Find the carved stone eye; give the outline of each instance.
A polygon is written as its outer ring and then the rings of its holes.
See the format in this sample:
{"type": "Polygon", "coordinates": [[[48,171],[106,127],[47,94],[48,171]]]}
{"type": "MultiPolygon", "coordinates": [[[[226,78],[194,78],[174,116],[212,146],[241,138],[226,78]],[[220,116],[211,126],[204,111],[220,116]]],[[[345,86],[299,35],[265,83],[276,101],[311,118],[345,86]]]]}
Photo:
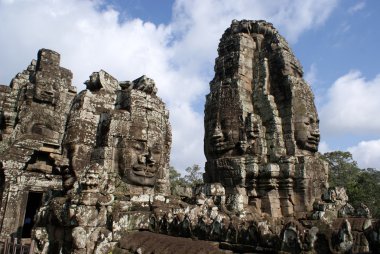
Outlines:
{"type": "Polygon", "coordinates": [[[132,146],[134,150],[142,152],[144,149],[144,145],[141,143],[136,143],[132,146]]]}
{"type": "Polygon", "coordinates": [[[153,155],[157,155],[161,154],[161,150],[159,145],[157,143],[156,146],[155,144],[151,150],[151,152],[153,155]]]}

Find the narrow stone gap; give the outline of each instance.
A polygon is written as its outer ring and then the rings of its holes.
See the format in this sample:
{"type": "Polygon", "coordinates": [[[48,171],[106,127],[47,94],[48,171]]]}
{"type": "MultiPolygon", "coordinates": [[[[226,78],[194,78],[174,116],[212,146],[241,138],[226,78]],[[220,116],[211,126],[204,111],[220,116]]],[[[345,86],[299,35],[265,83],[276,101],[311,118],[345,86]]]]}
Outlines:
{"type": "Polygon", "coordinates": [[[41,192],[32,192],[32,191],[28,193],[28,198],[23,224],[22,234],[22,238],[30,238],[32,229],[35,223],[35,219],[34,219],[38,209],[40,208],[42,201],[43,193],[41,192]]]}

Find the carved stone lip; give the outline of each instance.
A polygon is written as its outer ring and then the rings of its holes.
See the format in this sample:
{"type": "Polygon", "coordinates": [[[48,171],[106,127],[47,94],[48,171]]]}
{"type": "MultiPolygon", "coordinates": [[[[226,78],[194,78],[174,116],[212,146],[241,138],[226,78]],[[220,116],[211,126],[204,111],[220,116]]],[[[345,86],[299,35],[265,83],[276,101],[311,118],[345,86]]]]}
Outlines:
{"type": "Polygon", "coordinates": [[[225,142],[221,141],[217,142],[215,142],[214,145],[216,148],[223,148],[225,146],[225,142]]]}
{"type": "Polygon", "coordinates": [[[145,177],[149,178],[153,178],[154,177],[156,172],[154,172],[148,171],[146,167],[142,166],[135,166],[132,168],[132,172],[136,175],[145,177]]]}
{"type": "Polygon", "coordinates": [[[312,138],[308,138],[307,142],[312,145],[318,145],[319,143],[319,139],[318,138],[314,138],[310,137],[312,138]]]}
{"type": "Polygon", "coordinates": [[[230,142],[220,141],[216,141],[218,142],[212,142],[212,143],[214,150],[220,152],[232,149],[234,148],[234,144],[233,146],[230,142]]]}
{"type": "Polygon", "coordinates": [[[226,142],[221,138],[215,138],[211,139],[211,145],[215,146],[216,147],[223,146],[226,142]]]}

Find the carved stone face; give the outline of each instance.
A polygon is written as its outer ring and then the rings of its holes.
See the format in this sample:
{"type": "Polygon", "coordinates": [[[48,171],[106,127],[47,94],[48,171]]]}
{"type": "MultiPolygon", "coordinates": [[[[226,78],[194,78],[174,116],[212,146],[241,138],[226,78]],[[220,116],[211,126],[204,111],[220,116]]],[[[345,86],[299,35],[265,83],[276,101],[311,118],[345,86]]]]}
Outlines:
{"type": "Polygon", "coordinates": [[[211,149],[218,154],[226,153],[231,150],[234,149],[235,145],[234,139],[237,140],[237,137],[234,137],[233,126],[233,120],[231,119],[226,118],[221,121],[216,120],[215,118],[215,123],[213,124],[214,128],[212,129],[212,133],[210,141],[211,149]]]}
{"type": "Polygon", "coordinates": [[[248,116],[245,122],[241,119],[242,117],[237,114],[233,116],[228,115],[220,119],[217,117],[213,118],[207,126],[206,124],[206,130],[209,134],[207,135],[206,142],[209,142],[206,145],[206,153],[211,155],[215,158],[218,158],[228,156],[240,156],[247,152],[252,150],[252,146],[259,135],[259,131],[257,123],[252,122],[248,122],[248,116]]]}
{"type": "Polygon", "coordinates": [[[161,119],[162,115],[147,111],[144,112],[143,108],[135,107],[132,113],[136,114],[140,112],[140,116],[132,119],[131,125],[129,129],[129,138],[124,141],[123,148],[119,157],[119,171],[124,181],[130,184],[144,186],[154,186],[157,180],[164,169],[168,153],[165,142],[167,142],[165,133],[166,129],[162,124],[161,119]]]}
{"type": "Polygon", "coordinates": [[[307,150],[313,152],[317,152],[320,139],[319,124],[319,120],[316,111],[307,112],[306,107],[300,102],[298,102],[302,104],[295,108],[295,118],[294,122],[295,132],[295,139],[298,147],[303,150],[307,150]]]}
{"type": "Polygon", "coordinates": [[[81,181],[82,187],[84,192],[97,192],[99,191],[98,186],[99,188],[99,176],[98,172],[100,168],[100,167],[98,164],[94,164],[89,168],[84,177],[81,181]]]}
{"type": "Polygon", "coordinates": [[[126,147],[124,157],[124,162],[121,169],[121,173],[125,181],[131,184],[145,186],[154,186],[156,182],[158,175],[159,171],[163,165],[162,155],[163,149],[163,140],[156,140],[156,142],[148,142],[144,140],[130,140],[126,142],[126,147]]]}
{"type": "Polygon", "coordinates": [[[244,128],[245,130],[244,122],[241,115],[242,114],[239,103],[239,99],[232,89],[225,88],[212,95],[213,96],[208,107],[207,105],[205,123],[205,149],[206,157],[218,158],[233,155],[240,155],[241,153],[239,147],[240,141],[246,141],[244,128]]]}
{"type": "Polygon", "coordinates": [[[35,99],[42,102],[49,103],[55,105],[58,97],[58,94],[55,88],[54,89],[54,85],[45,81],[37,81],[35,87],[34,95],[34,99],[35,99]]]}

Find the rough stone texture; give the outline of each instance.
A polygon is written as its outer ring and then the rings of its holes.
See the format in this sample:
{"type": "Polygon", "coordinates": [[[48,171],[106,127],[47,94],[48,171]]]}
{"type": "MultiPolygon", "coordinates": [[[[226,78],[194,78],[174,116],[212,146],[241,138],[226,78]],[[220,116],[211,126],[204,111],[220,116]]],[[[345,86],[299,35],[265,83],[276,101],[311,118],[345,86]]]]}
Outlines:
{"type": "Polygon", "coordinates": [[[97,163],[103,166],[107,172],[111,182],[116,186],[116,192],[122,196],[138,194],[152,194],[156,193],[167,194],[169,185],[167,171],[171,141],[171,132],[168,120],[168,114],[163,103],[156,95],[154,81],[144,76],[132,82],[128,88],[123,84],[121,90],[117,80],[104,71],[92,73],[86,84],[88,89],[80,93],[74,100],[67,126],[67,134],[64,144],[67,156],[70,160],[70,168],[76,178],[83,174],[87,165],[97,163]],[[144,83],[151,86],[150,90],[144,87],[144,83]]]}
{"type": "Polygon", "coordinates": [[[148,228],[149,210],[140,212],[139,209],[145,206],[149,209],[149,200],[169,194],[168,167],[171,139],[171,130],[168,121],[168,114],[163,103],[156,95],[156,88],[153,80],[143,76],[132,82],[119,82],[105,71],[101,70],[92,74],[86,83],[87,89],[76,96],[72,105],[66,129],[66,136],[63,142],[64,154],[69,160],[69,167],[63,178],[63,185],[67,192],[63,200],[59,198],[54,199],[45,207],[49,211],[39,216],[42,220],[37,226],[38,230],[47,230],[49,235],[56,234],[57,230],[72,235],[68,239],[57,237],[49,241],[50,251],[57,252],[64,251],[70,253],[105,253],[111,250],[124,233],[132,230],[148,228]],[[60,200],[66,204],[61,208],[52,207],[51,203],[60,200]],[[62,219],[52,217],[57,212],[62,219]]]}
{"type": "Polygon", "coordinates": [[[310,87],[302,78],[302,69],[286,42],[269,22],[244,20],[233,22],[222,37],[215,67],[215,77],[211,83],[205,111],[205,153],[207,157],[205,183],[193,189],[176,190],[181,194],[173,197],[169,192],[168,168],[171,139],[171,132],[165,105],[156,95],[157,90],[153,80],[144,76],[132,81],[120,82],[105,71],[94,72],[86,83],[88,88],[77,95],[70,84],[71,72],[59,66],[59,53],[42,49],[27,70],[17,75],[10,86],[0,86],[0,205],[1,240],[10,236],[19,238],[27,227],[27,201],[37,192],[43,193],[42,204],[33,220],[32,240],[36,243],[35,253],[151,253],[153,249],[162,253],[201,251],[219,253],[223,250],[238,253],[378,253],[380,242],[380,222],[372,219],[368,208],[363,204],[355,208],[350,205],[345,190],[339,187],[327,188],[327,164],[321,160],[317,151],[319,142],[318,119],[310,87]]]}
{"type": "Polygon", "coordinates": [[[33,60],[26,70],[16,75],[9,86],[0,86],[0,148],[2,188],[2,195],[0,215],[1,235],[2,239],[10,235],[20,238],[24,222],[25,208],[29,192],[44,192],[46,197],[50,191],[58,191],[62,189],[61,173],[67,163],[66,158],[62,157],[62,142],[71,102],[76,94],[75,87],[71,86],[72,73],[67,69],[60,67],[60,55],[52,50],[42,49],[38,53],[37,61],[33,60]]]}
{"type": "Polygon", "coordinates": [[[60,55],[54,51],[43,49],[39,51],[37,61],[33,60],[28,68],[13,79],[10,86],[0,86],[0,105],[1,203],[1,238],[14,237],[21,238],[28,220],[34,220],[33,238],[37,243],[37,252],[44,253],[106,253],[114,246],[123,232],[142,228],[142,224],[134,222],[131,218],[141,221],[145,218],[139,213],[130,212],[134,204],[140,208],[149,204],[150,200],[167,196],[169,192],[168,166],[171,143],[171,130],[168,120],[169,116],[164,104],[156,95],[157,91],[153,80],[145,76],[132,81],[120,82],[105,71],[94,72],[86,83],[87,89],[77,95],[71,84],[72,75],[70,71],[59,66],[60,55]],[[34,218],[25,218],[29,192],[43,192],[44,198],[34,202],[44,202],[34,218]],[[122,220],[127,214],[128,220],[122,220]]]}
{"type": "Polygon", "coordinates": [[[205,182],[212,183],[221,183],[226,189],[226,199],[239,200],[229,208],[234,211],[243,211],[247,205],[256,207],[260,211],[274,217],[303,217],[308,212],[312,211],[314,201],[319,200],[323,192],[328,186],[327,180],[328,168],[317,152],[319,140],[318,118],[310,86],[302,78],[303,72],[299,62],[294,56],[288,44],[272,25],[263,21],[233,21],[230,28],[226,30],[221,39],[218,50],[219,54],[215,64],[215,76],[210,85],[210,92],[207,96],[205,110],[205,135],[204,144],[207,161],[206,165],[205,182]]]}

